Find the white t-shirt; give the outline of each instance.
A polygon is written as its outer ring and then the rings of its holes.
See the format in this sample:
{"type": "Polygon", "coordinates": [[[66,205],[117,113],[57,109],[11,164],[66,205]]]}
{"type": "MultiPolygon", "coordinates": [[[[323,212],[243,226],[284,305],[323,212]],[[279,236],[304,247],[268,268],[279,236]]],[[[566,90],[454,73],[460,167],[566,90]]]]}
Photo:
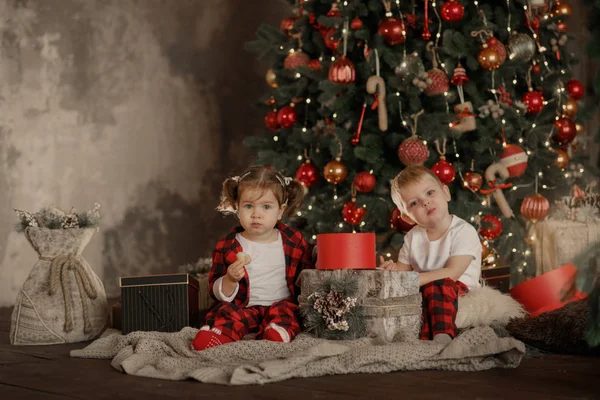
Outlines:
{"type": "MultiPolygon", "coordinates": [[[[260,243],[251,241],[238,233],[236,238],[242,247],[244,252],[251,256],[251,261],[246,267],[249,283],[249,301],[248,306],[258,305],[267,306],[291,296],[291,294],[287,285],[285,256],[283,248],[281,233],[277,230],[278,236],[276,241],[269,243],[260,243]]],[[[213,287],[216,297],[223,301],[232,301],[235,297],[239,288],[239,283],[231,296],[227,297],[222,293],[222,278],[219,278],[213,287]]]]}
{"type": "Polygon", "coordinates": [[[452,215],[452,221],[447,231],[440,239],[433,241],[429,240],[426,229],[416,226],[407,233],[404,239],[404,244],[399,253],[398,262],[411,265],[416,272],[423,272],[437,270],[444,267],[449,258],[453,256],[469,255],[473,258],[467,269],[458,280],[463,283],[470,289],[480,287],[481,263],[482,247],[477,232],[473,226],[457,216],[452,215]]]}

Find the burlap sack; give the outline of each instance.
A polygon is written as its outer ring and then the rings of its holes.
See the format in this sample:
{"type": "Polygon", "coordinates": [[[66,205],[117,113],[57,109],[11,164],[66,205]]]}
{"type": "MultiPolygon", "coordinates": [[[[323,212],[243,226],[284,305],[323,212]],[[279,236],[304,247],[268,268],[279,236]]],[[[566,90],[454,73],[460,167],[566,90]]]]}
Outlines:
{"type": "Polygon", "coordinates": [[[76,229],[53,229],[28,227],[25,231],[25,235],[40,257],[18,294],[11,321],[10,340],[13,345],[42,345],[80,342],[94,339],[103,332],[108,322],[108,310],[106,296],[103,284],[81,254],[94,232],[94,228],[76,229]]]}

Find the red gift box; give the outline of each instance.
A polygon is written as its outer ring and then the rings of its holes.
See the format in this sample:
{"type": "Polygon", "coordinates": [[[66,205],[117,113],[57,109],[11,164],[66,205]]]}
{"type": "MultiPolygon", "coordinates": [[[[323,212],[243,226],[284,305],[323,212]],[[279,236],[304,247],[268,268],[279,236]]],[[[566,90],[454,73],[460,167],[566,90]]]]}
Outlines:
{"type": "Polygon", "coordinates": [[[329,270],[338,269],[376,269],[376,238],[374,233],[329,233],[317,235],[317,269],[329,270]]]}
{"type": "Polygon", "coordinates": [[[516,286],[509,291],[513,298],[523,305],[526,311],[530,312],[530,317],[534,317],[543,313],[560,308],[570,302],[587,297],[587,294],[579,292],[575,287],[575,279],[577,275],[577,268],[572,264],[567,264],[563,266],[529,280],[516,286]]]}

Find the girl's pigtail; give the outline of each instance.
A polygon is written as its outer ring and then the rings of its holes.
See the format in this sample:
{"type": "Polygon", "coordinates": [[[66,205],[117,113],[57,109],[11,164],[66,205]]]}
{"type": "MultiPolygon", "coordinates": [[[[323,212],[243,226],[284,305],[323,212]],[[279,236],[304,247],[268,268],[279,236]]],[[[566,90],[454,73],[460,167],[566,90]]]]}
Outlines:
{"type": "Polygon", "coordinates": [[[223,183],[221,194],[220,203],[216,210],[224,214],[232,214],[236,213],[236,209],[238,193],[238,181],[232,178],[227,178],[223,183]]]}
{"type": "Polygon", "coordinates": [[[284,213],[288,217],[293,215],[302,205],[305,194],[305,188],[299,181],[295,180],[291,180],[285,188],[287,202],[287,206],[284,213]]]}

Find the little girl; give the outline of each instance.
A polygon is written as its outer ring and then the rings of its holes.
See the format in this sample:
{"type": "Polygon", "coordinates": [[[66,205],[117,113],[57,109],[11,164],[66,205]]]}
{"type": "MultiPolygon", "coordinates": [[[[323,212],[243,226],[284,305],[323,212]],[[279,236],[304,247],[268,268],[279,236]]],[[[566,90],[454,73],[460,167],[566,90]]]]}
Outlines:
{"type": "Polygon", "coordinates": [[[200,350],[239,340],[247,333],[257,333],[257,338],[288,343],[300,332],[297,299],[299,292],[296,282],[301,271],[305,268],[312,268],[311,253],[309,246],[300,232],[280,222],[283,214],[292,215],[302,204],[304,190],[301,184],[283,176],[275,170],[265,166],[256,166],[250,168],[240,176],[229,178],[224,181],[218,210],[224,213],[235,213],[239,219],[241,226],[236,227],[224,238],[219,241],[213,253],[213,264],[209,274],[209,294],[216,300],[206,317],[205,323],[192,343],[194,349],[200,350]]]}

